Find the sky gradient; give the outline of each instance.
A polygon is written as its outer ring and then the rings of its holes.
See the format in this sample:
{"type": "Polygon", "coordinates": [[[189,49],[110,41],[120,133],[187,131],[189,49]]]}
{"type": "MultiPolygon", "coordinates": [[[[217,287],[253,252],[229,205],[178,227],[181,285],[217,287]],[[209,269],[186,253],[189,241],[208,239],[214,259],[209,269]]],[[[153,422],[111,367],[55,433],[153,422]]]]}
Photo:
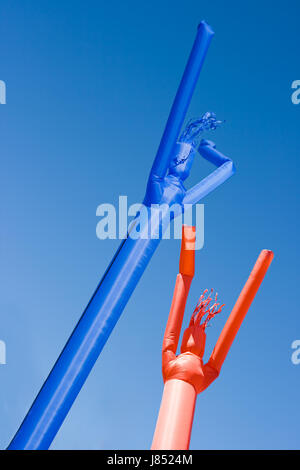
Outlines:
{"type": "MultiPolygon", "coordinates": [[[[5,448],[16,431],[81,314],[119,244],[117,240],[102,241],[96,238],[96,207],[102,203],[117,203],[119,195],[127,195],[130,204],[142,201],[148,174],[199,23],[204,18],[216,31],[191,105],[189,118],[211,110],[226,123],[211,136],[219,149],[233,159],[238,173],[201,202],[205,203],[205,247],[196,253],[196,272],[186,309],[185,325],[203,289],[215,287],[225,308],[208,329],[207,352],[211,350],[261,249],[272,249],[276,256],[216,382],[198,398],[191,443],[191,449],[299,449],[299,401],[300,367],[291,363],[291,343],[300,337],[300,318],[298,302],[299,258],[299,203],[300,105],[291,104],[291,83],[299,78],[299,1],[277,4],[265,0],[242,3],[238,1],[134,1],[14,1],[2,0],[0,8],[1,78],[7,86],[7,104],[0,105],[1,135],[1,258],[0,337],[7,345],[7,365],[0,365],[0,448],[5,448]]],[[[162,241],[51,448],[56,449],[148,449],[151,443],[163,388],[161,373],[161,344],[178,267],[180,241],[162,241]]],[[[188,185],[196,184],[211,167],[199,158],[195,162],[188,185]]]]}

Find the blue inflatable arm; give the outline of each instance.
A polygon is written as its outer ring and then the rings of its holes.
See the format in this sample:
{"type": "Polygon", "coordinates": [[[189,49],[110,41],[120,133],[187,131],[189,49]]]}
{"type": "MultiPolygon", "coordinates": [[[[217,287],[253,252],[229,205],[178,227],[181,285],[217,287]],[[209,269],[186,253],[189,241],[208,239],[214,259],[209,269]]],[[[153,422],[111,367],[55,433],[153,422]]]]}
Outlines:
{"type": "Polygon", "coordinates": [[[178,139],[196,84],[209,46],[214,33],[210,26],[203,21],[199,24],[197,33],[190,56],[171,109],[166,125],[149,177],[150,185],[152,179],[163,178],[166,174],[169,167],[170,161],[174,151],[174,147],[178,139]]]}
{"type": "Polygon", "coordinates": [[[237,171],[236,170],[233,161],[216,150],[215,145],[212,141],[202,139],[198,149],[201,156],[218,167],[217,169],[192,188],[187,191],[185,196],[183,199],[183,204],[194,204],[200,200],[224,182],[237,171]]]}

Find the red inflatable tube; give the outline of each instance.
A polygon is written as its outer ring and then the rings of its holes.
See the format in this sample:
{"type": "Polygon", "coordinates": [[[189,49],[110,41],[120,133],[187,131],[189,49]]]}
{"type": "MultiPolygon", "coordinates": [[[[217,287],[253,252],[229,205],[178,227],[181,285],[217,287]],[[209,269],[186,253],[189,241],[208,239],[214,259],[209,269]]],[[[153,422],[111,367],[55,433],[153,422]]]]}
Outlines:
{"type": "Polygon", "coordinates": [[[185,450],[189,448],[196,399],[197,395],[207,388],[218,376],[226,356],[252,302],[273,259],[273,252],[269,250],[262,251],[223,329],[207,364],[203,364],[206,336],[205,329],[208,321],[221,311],[223,306],[219,306],[216,295],[214,299],[211,293],[206,296],[207,290],[202,294],[191,319],[189,327],[184,331],[181,348],[181,354],[176,354],[185,307],[192,279],[194,275],[195,231],[194,227],[183,226],[179,274],[177,275],[171,308],[164,336],[162,352],[162,369],[165,386],[156,427],[152,444],[152,450],[173,449],[185,450]]]}

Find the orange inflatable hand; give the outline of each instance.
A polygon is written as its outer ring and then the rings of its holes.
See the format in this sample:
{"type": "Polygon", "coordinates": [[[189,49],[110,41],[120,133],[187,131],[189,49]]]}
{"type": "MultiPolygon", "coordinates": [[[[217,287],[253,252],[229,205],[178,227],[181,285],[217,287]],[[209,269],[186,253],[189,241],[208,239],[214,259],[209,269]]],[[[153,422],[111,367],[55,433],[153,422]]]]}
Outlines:
{"type": "MultiPolygon", "coordinates": [[[[198,394],[204,389],[204,384],[208,370],[207,366],[203,366],[203,357],[205,349],[206,336],[205,329],[209,321],[217,314],[221,312],[222,308],[217,301],[217,294],[213,297],[212,292],[206,296],[208,291],[206,289],[201,296],[190,321],[189,327],[184,331],[181,348],[181,354],[177,356],[175,354],[169,355],[164,364],[163,376],[165,381],[173,379],[184,381],[192,385],[198,394]],[[209,305],[213,302],[212,306],[209,305]]],[[[210,376],[216,378],[214,371],[210,376]]]]}
{"type": "MultiPolygon", "coordinates": [[[[165,351],[163,366],[163,373],[164,381],[172,379],[177,379],[185,381],[193,385],[197,393],[204,391],[219,375],[222,366],[237,333],[268,269],[274,256],[272,251],[268,250],[263,250],[259,256],[255,265],[232,311],[223,329],[207,364],[204,365],[202,359],[204,354],[206,337],[205,331],[208,321],[222,310],[223,305],[219,306],[216,295],[214,300],[214,304],[210,307],[212,300],[212,293],[205,298],[206,290],[201,296],[191,319],[190,326],[184,331],[180,355],[176,356],[177,345],[184,312],[186,296],[180,312],[180,322],[177,323],[176,338],[176,346],[172,349],[172,353],[165,351]]],[[[176,305],[172,304],[174,316],[176,313],[176,305]]],[[[176,302],[176,297],[172,300],[176,302]]]]}

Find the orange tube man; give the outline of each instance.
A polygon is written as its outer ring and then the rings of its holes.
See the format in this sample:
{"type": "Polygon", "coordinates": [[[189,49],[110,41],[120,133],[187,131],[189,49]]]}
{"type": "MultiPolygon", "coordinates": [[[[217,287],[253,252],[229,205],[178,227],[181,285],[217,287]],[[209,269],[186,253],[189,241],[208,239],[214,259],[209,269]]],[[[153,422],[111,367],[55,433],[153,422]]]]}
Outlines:
{"type": "Polygon", "coordinates": [[[184,332],[181,347],[181,352],[177,357],[176,353],[187,299],[191,283],[194,275],[195,245],[195,227],[183,226],[179,271],[176,280],[172,303],[163,341],[162,360],[163,377],[165,385],[160,409],[151,449],[156,450],[166,449],[171,450],[187,450],[189,446],[197,395],[207,388],[219,375],[221,368],[236,335],[271,263],[273,258],[273,252],[269,250],[263,250],[260,254],[250,275],[221,333],[214,349],[207,363],[203,364],[206,337],[205,328],[210,320],[223,309],[217,301],[217,294],[213,298],[212,291],[207,296],[207,290],[202,294],[192,316],[189,326],[184,332]]]}

